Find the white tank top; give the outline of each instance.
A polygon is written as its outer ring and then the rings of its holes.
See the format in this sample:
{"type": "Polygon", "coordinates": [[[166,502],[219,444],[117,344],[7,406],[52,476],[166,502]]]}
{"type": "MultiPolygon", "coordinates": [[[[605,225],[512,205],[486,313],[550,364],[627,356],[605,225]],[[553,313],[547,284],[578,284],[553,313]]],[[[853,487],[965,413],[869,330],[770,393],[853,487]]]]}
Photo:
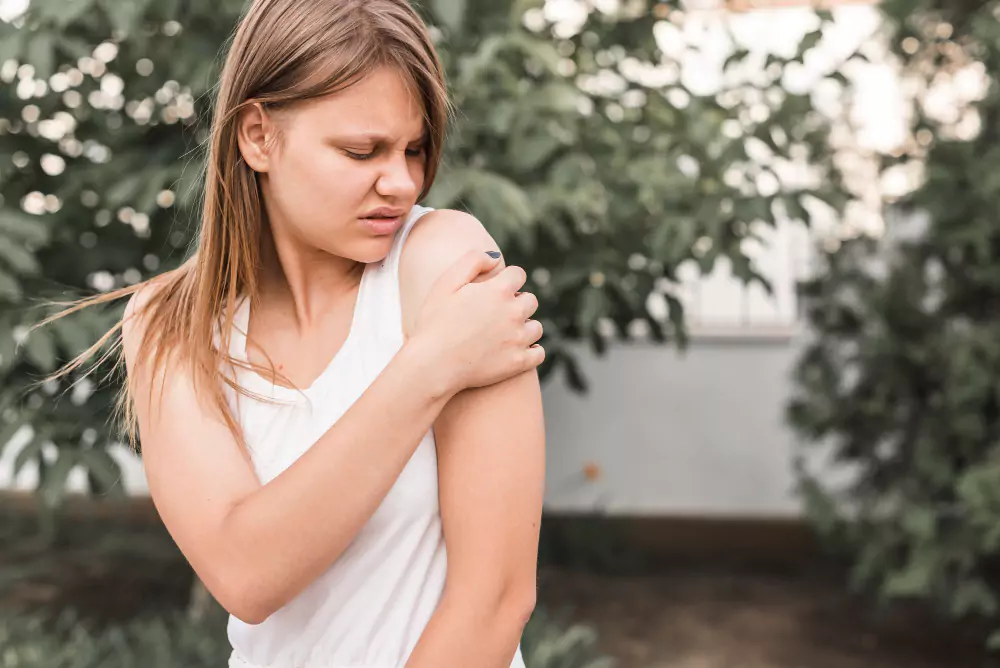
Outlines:
{"type": "MultiPolygon", "coordinates": [[[[447,564],[438,499],[437,456],[433,431],[428,432],[376,511],[333,565],[295,598],[258,625],[249,625],[230,615],[227,633],[233,648],[229,668],[402,668],[434,611],[444,588],[447,564]]],[[[243,430],[256,473],[264,485],[282,472],[325,433],[364,392],[404,343],[398,273],[402,245],[417,219],[432,209],[417,205],[412,209],[383,261],[365,265],[350,331],[340,351],[311,386],[301,391],[276,385],[256,373],[237,368],[236,377],[246,390],[280,401],[280,405],[264,403],[227,390],[229,402],[243,430]]],[[[230,353],[245,360],[249,301],[244,298],[235,311],[230,353]]],[[[524,668],[519,647],[511,668],[524,668]]],[[[371,443],[372,457],[378,457],[378,443],[371,443]]]]}

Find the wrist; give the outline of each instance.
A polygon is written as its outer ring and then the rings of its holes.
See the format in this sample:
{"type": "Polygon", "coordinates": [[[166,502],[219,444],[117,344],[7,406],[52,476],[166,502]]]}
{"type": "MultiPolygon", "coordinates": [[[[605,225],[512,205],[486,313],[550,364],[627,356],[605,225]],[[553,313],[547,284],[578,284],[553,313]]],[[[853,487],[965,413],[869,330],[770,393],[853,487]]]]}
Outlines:
{"type": "Polygon", "coordinates": [[[446,402],[461,390],[453,373],[441,361],[439,356],[434,354],[433,348],[420,336],[415,336],[407,339],[397,355],[401,364],[414,381],[413,386],[419,388],[432,403],[446,402]]]}

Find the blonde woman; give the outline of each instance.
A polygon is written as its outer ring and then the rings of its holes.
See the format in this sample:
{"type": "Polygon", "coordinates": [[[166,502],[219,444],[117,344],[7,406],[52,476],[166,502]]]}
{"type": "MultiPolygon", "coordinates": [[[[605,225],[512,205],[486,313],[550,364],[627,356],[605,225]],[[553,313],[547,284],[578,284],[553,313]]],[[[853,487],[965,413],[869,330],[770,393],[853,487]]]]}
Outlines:
{"type": "MultiPolygon", "coordinates": [[[[79,303],[78,308],[132,294],[120,327],[127,382],[121,402],[129,435],[140,442],[152,499],[171,535],[208,589],[230,612],[231,668],[494,668],[523,665],[518,640],[534,605],[536,559],[544,481],[544,430],[536,368],[543,360],[534,295],[520,292],[526,276],[520,267],[504,267],[495,243],[475,218],[457,211],[432,211],[417,204],[431,187],[440,160],[448,106],[442,70],[425,26],[405,0],[256,0],[247,7],[227,53],[216,100],[198,247],[186,264],[147,283],[79,303]]],[[[68,374],[99,349],[97,345],[61,371],[68,374]]]]}

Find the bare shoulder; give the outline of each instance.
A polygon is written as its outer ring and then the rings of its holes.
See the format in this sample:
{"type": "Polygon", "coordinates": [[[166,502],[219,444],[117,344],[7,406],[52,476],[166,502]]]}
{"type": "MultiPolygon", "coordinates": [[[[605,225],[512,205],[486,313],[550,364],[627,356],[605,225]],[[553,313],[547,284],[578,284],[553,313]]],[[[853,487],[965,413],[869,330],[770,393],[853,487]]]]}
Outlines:
{"type": "MultiPolygon", "coordinates": [[[[403,312],[404,327],[409,327],[434,283],[442,273],[468,251],[475,250],[484,252],[499,250],[497,243],[477,218],[467,213],[455,210],[441,209],[424,214],[411,230],[401,253],[399,272],[401,307],[403,312]]],[[[502,259],[493,273],[501,272],[503,265],[502,259]]]]}
{"type": "Polygon", "coordinates": [[[419,219],[410,233],[401,255],[401,272],[404,266],[421,268],[436,263],[447,265],[469,250],[474,249],[485,251],[498,250],[496,242],[477,218],[470,214],[455,210],[443,209],[430,212],[419,219]]]}
{"type": "Polygon", "coordinates": [[[146,283],[129,298],[123,313],[121,334],[123,350],[126,363],[129,368],[133,367],[140,346],[145,336],[146,316],[149,305],[162,286],[155,278],[146,283]]]}

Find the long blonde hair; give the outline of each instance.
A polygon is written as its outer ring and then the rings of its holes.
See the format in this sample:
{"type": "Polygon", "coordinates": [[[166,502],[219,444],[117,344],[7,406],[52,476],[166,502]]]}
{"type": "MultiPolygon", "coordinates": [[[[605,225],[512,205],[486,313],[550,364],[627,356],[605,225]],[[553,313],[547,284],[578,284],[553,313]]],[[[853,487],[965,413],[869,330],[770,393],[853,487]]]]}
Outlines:
{"type": "MultiPolygon", "coordinates": [[[[237,144],[237,121],[242,108],[259,103],[266,109],[275,109],[340,91],[382,66],[394,67],[422,102],[427,132],[425,179],[418,200],[427,195],[440,164],[450,108],[443,71],[426,25],[406,0],[251,0],[237,25],[223,66],[214,105],[203,192],[200,231],[193,254],[179,267],[139,284],[70,303],[70,307],[43,320],[36,328],[87,307],[120,299],[155,283],[141,311],[126,317],[143,317],[145,335],[135,358],[153,364],[154,376],[169,362],[189,365],[196,390],[207,392],[211,402],[241,445],[242,436],[225,398],[224,383],[243,395],[249,395],[223,369],[247,365],[228,354],[236,300],[245,297],[256,299],[262,225],[266,224],[256,174],[243,160],[237,144]]],[[[120,333],[125,317],[88,349],[48,377],[55,380],[73,372],[111,343],[87,374],[113,356],[119,369],[125,366],[120,333]]],[[[134,407],[132,382],[126,375],[114,414],[133,448],[138,450],[138,428],[134,407]]]]}

